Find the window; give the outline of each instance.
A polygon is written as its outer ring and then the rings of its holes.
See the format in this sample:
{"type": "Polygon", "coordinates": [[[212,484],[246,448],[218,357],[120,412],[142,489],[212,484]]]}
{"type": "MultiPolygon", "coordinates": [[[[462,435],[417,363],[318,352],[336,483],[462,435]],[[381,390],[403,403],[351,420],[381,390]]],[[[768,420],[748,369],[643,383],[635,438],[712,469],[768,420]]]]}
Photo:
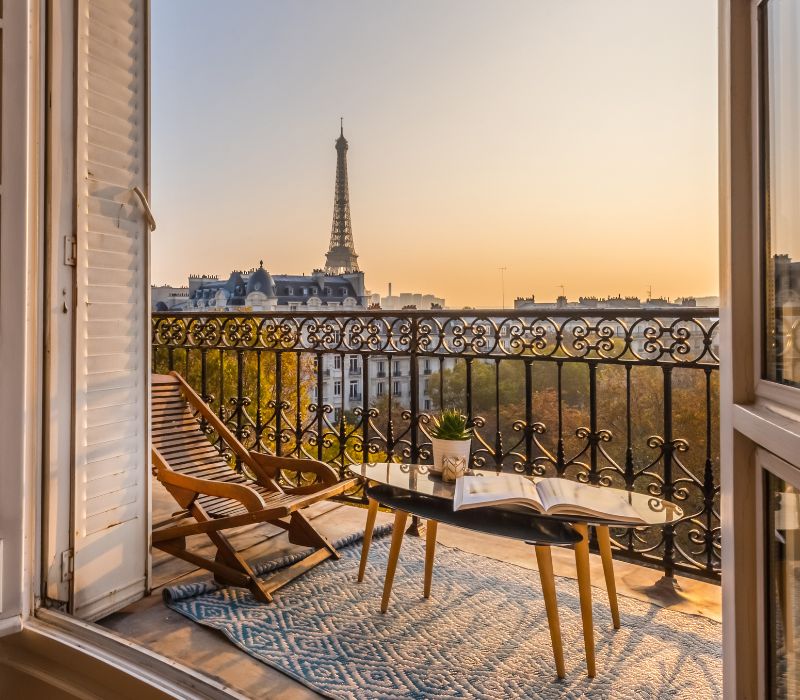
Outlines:
{"type": "Polygon", "coordinates": [[[761,152],[761,216],[763,255],[762,295],[764,308],[763,347],[763,375],[766,379],[800,388],[800,193],[800,140],[798,129],[800,122],[800,64],[797,57],[797,48],[800,43],[800,15],[797,0],[769,0],[760,6],[760,44],[761,94],[760,98],[761,152]]]}
{"type": "Polygon", "coordinates": [[[351,381],[349,387],[349,396],[352,400],[359,397],[359,387],[357,381],[351,381]]]}
{"type": "Polygon", "coordinates": [[[402,389],[401,384],[399,381],[395,381],[393,390],[394,394],[399,396],[402,395],[402,389]]]}
{"type": "Polygon", "coordinates": [[[383,396],[385,391],[385,386],[383,382],[381,382],[377,384],[377,395],[379,396],[383,396]]]}
{"type": "Polygon", "coordinates": [[[400,362],[396,360],[395,359],[393,366],[393,371],[395,375],[399,375],[400,373],[400,362]]]}
{"type": "Polygon", "coordinates": [[[425,399],[424,400],[424,410],[428,411],[432,409],[432,403],[431,399],[427,398],[425,399]]]}
{"type": "Polygon", "coordinates": [[[341,364],[342,360],[341,356],[337,355],[334,358],[334,368],[336,369],[340,369],[342,365],[341,364]]]}
{"type": "Polygon", "coordinates": [[[341,383],[342,382],[338,380],[334,382],[334,396],[341,396],[342,387],[341,383]]]}
{"type": "Polygon", "coordinates": [[[351,356],[349,360],[349,369],[351,373],[359,371],[359,362],[357,356],[351,356]]]}
{"type": "Polygon", "coordinates": [[[800,579],[796,576],[800,565],[800,532],[797,528],[797,517],[800,510],[800,490],[770,472],[765,472],[765,550],[767,561],[766,591],[767,613],[767,650],[768,658],[766,666],[769,691],[768,697],[781,699],[796,698],[800,683],[800,657],[797,652],[797,641],[800,637],[800,579]]]}

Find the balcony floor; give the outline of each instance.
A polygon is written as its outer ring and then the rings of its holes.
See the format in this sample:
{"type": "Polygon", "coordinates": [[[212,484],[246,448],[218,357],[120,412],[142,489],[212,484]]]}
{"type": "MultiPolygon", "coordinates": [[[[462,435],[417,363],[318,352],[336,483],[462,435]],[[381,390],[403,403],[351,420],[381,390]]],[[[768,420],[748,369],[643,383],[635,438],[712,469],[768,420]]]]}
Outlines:
{"type": "MultiPolygon", "coordinates": [[[[100,621],[101,625],[142,646],[212,677],[247,696],[287,700],[321,697],[301,684],[240,651],[219,633],[195,623],[166,607],[162,602],[161,590],[164,586],[209,577],[208,573],[156,550],[153,556],[153,591],[150,596],[100,621]]],[[[658,583],[661,575],[655,570],[619,561],[615,565],[618,593],[674,610],[697,614],[719,621],[721,617],[721,591],[720,586],[679,577],[680,591],[658,583]]],[[[501,549],[496,538],[441,525],[436,539],[445,545],[532,569],[536,567],[531,547],[521,542],[505,540],[501,549]]],[[[328,538],[332,541],[363,528],[366,510],[342,504],[325,503],[315,505],[306,511],[328,538]]],[[[275,557],[294,549],[283,530],[261,525],[239,530],[231,539],[247,558],[275,557]]],[[[153,519],[157,522],[176,510],[174,502],[158,483],[153,483],[153,519]]],[[[556,575],[575,578],[575,567],[571,549],[553,548],[554,571],[556,575]]],[[[592,582],[599,588],[604,589],[600,558],[591,554],[592,582]]],[[[378,513],[378,524],[391,521],[390,514],[378,513]]],[[[597,592],[594,597],[596,604],[604,594],[597,592]]]]}

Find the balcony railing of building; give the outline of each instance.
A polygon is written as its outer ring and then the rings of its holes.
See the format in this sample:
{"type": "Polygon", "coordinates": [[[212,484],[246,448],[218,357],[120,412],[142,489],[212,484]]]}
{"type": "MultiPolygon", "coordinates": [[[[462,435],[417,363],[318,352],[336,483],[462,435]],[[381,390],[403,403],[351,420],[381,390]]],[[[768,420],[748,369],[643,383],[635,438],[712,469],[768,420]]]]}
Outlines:
{"type": "MultiPolygon", "coordinates": [[[[368,461],[429,462],[431,412],[419,407],[460,407],[474,428],[472,463],[475,467],[543,476],[561,476],[600,486],[616,486],[674,500],[684,508],[684,518],[665,527],[616,531],[613,539],[619,557],[661,568],[669,578],[679,572],[710,580],[720,577],[717,309],[677,308],[664,309],[562,310],[549,314],[534,310],[500,311],[333,310],[250,313],[153,313],[153,372],[180,371],[249,448],[327,461],[345,475],[348,465],[368,461]],[[322,373],[323,355],[360,355],[359,405],[347,409],[344,395],[326,396],[322,373]],[[372,362],[409,358],[410,396],[399,398],[393,391],[391,361],[385,392],[379,395],[369,378],[372,362]],[[425,359],[434,368],[423,396],[419,379],[425,359]]],[[[331,372],[345,386],[345,362],[331,372]]]]}

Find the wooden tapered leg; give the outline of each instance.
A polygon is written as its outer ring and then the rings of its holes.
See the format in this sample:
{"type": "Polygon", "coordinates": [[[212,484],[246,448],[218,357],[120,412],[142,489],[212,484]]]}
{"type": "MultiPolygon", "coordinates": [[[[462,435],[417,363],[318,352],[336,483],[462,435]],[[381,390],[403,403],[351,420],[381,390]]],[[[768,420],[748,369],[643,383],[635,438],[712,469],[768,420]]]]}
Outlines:
{"type": "Polygon", "coordinates": [[[375,522],[379,503],[373,499],[369,499],[369,504],[363,539],[361,557],[359,567],[357,580],[359,583],[363,581],[375,522]]]}
{"type": "Polygon", "coordinates": [[[620,629],[620,620],[617,597],[614,573],[609,529],[607,525],[596,526],[597,537],[608,595],[614,629],[620,629]]]}
{"type": "Polygon", "coordinates": [[[589,546],[588,527],[586,523],[573,523],[575,530],[582,536],[582,540],[574,545],[580,602],[587,669],[588,676],[594,678],[596,673],[591,590],[589,556],[589,546]]]}
{"type": "Polygon", "coordinates": [[[550,547],[536,545],[535,549],[542,590],[543,594],[557,673],[559,678],[565,678],[565,669],[559,618],[551,552],[550,547]]]}
{"type": "Polygon", "coordinates": [[[436,535],[438,522],[433,520],[428,520],[426,531],[426,549],[425,562],[424,585],[424,596],[426,599],[430,597],[430,593],[433,567],[436,543],[436,535]]]}
{"type": "Polygon", "coordinates": [[[387,566],[381,605],[381,613],[385,613],[388,607],[397,561],[403,538],[408,514],[397,509],[395,515],[392,538],[387,566]]]}

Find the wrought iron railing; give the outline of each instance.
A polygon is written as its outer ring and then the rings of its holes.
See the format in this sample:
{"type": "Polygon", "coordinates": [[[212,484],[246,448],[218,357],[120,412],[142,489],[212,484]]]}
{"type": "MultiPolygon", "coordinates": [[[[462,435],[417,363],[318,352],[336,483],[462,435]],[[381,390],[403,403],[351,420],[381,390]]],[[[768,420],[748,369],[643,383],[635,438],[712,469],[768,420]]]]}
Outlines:
{"type": "Polygon", "coordinates": [[[557,475],[599,485],[613,485],[671,499],[683,505],[684,519],[660,529],[648,528],[614,532],[619,556],[662,568],[668,577],[678,572],[717,581],[720,573],[717,310],[677,307],[666,309],[515,311],[349,311],[341,310],[247,313],[153,313],[153,371],[179,370],[248,446],[280,454],[323,459],[345,475],[349,464],[386,460],[422,462],[430,460],[430,411],[420,410],[422,405],[461,407],[474,427],[473,466],[538,475],[557,475]],[[347,396],[350,377],[346,355],[361,356],[357,403],[347,396]],[[404,359],[406,395],[398,398],[393,386],[398,377],[395,359],[404,359]],[[324,369],[326,356],[340,356],[339,369],[324,369]],[[375,372],[378,358],[389,371],[375,372]],[[420,370],[425,359],[431,372],[420,370]]]}

